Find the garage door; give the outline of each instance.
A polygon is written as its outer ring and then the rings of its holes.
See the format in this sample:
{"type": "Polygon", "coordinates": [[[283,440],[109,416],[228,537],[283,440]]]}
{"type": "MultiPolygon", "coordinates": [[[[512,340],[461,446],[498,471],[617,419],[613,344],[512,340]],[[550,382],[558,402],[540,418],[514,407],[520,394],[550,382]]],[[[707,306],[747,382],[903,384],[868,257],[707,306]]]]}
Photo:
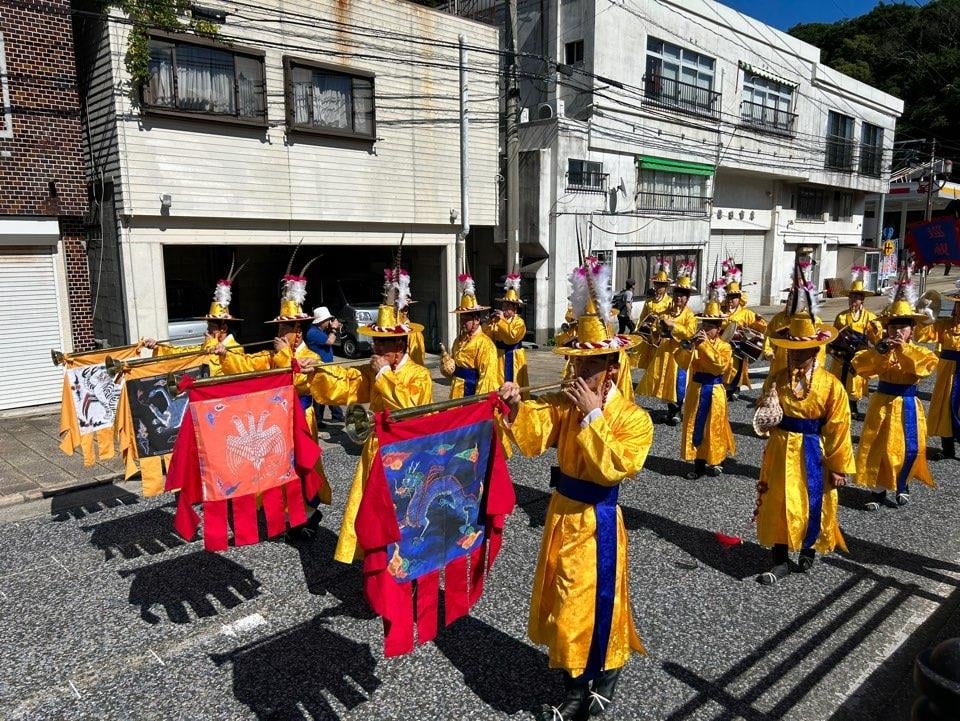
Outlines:
{"type": "Polygon", "coordinates": [[[7,248],[0,249],[0,410],[60,402],[64,372],[51,364],[50,349],[63,349],[63,340],[55,265],[56,257],[52,252],[40,252],[44,248],[32,247],[23,251],[7,248]]]}
{"type": "Polygon", "coordinates": [[[721,258],[731,255],[742,269],[742,281],[744,285],[753,284],[745,288],[750,304],[755,305],[759,304],[763,290],[770,291],[763,287],[763,274],[765,233],[761,231],[714,231],[711,235],[711,259],[718,253],[721,258]]]}

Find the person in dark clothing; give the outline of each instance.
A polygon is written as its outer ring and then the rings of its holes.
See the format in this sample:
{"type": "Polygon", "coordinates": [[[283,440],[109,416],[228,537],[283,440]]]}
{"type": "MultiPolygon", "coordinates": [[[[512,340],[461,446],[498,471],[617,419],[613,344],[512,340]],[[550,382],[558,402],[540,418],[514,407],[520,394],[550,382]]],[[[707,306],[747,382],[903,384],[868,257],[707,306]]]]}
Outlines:
{"type": "Polygon", "coordinates": [[[634,333],[635,327],[631,317],[632,305],[634,294],[635,281],[632,279],[625,280],[625,288],[614,297],[612,305],[618,311],[619,333],[634,333]]]}
{"type": "MultiPolygon", "coordinates": [[[[308,348],[318,354],[322,362],[328,363],[334,360],[333,347],[337,338],[336,331],[341,325],[325,306],[321,306],[314,309],[314,320],[304,336],[304,342],[308,348]]],[[[331,422],[344,422],[343,409],[338,406],[329,406],[331,422]]],[[[324,410],[324,406],[317,405],[316,418],[318,427],[322,425],[324,410]]]]}

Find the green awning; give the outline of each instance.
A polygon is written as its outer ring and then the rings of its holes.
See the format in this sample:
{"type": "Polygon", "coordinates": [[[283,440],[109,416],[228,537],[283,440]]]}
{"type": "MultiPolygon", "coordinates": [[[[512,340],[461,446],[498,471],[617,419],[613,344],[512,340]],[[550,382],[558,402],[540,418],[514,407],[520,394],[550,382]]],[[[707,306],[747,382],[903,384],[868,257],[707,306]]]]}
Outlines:
{"type": "Polygon", "coordinates": [[[696,175],[711,176],[715,173],[715,169],[713,165],[691,162],[674,160],[652,156],[637,156],[637,162],[642,169],[646,169],[668,171],[696,175]]]}

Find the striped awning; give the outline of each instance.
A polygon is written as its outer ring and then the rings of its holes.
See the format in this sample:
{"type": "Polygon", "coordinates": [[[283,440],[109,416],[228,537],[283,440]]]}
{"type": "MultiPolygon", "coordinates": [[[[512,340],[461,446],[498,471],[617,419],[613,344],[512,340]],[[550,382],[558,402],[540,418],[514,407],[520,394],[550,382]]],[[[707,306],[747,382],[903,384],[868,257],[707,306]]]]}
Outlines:
{"type": "Polygon", "coordinates": [[[769,71],[752,65],[741,60],[738,64],[740,68],[747,72],[790,87],[797,87],[800,83],[794,80],[788,80],[769,71]]]}

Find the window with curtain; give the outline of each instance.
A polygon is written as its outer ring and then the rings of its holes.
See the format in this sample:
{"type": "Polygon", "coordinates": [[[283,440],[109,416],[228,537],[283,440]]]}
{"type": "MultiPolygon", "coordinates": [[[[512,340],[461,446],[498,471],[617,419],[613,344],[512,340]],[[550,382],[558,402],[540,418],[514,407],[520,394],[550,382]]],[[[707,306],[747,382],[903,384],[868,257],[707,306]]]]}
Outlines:
{"type": "Polygon", "coordinates": [[[177,111],[194,116],[213,116],[260,123],[266,123],[264,68],[263,56],[236,52],[232,49],[214,45],[185,42],[164,36],[150,37],[149,45],[148,78],[142,89],[143,106],[149,110],[177,111]]]}
{"type": "Polygon", "coordinates": [[[288,119],[292,129],[373,139],[375,130],[374,80],[372,75],[359,73],[355,71],[347,72],[319,64],[285,58],[288,93],[288,119]]]}
{"type": "Polygon", "coordinates": [[[636,200],[637,211],[654,211],[690,214],[705,214],[709,211],[708,176],[656,169],[643,168],[639,170],[636,200]]]}
{"type": "Polygon", "coordinates": [[[791,112],[793,97],[793,87],[750,72],[745,72],[743,81],[741,107],[741,118],[745,123],[766,129],[784,132],[793,132],[796,115],[791,112]]]}
{"type": "Polygon", "coordinates": [[[832,111],[828,111],[828,120],[825,167],[829,169],[849,172],[853,170],[854,132],[854,118],[832,111]]]}
{"type": "Polygon", "coordinates": [[[712,90],[715,71],[715,59],[652,37],[648,37],[646,61],[645,94],[648,100],[666,103],[700,114],[714,115],[719,112],[719,94],[712,90]]]}

